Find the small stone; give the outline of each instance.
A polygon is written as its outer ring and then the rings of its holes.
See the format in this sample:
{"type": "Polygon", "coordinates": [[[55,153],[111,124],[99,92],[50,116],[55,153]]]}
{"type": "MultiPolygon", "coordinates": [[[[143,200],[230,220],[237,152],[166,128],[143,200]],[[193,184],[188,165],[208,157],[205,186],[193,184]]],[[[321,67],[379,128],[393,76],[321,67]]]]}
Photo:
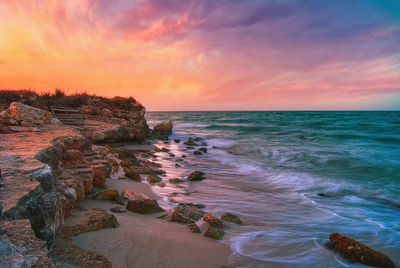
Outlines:
{"type": "Polygon", "coordinates": [[[205,142],[201,142],[201,146],[206,146],[209,145],[205,142]]]}
{"type": "Polygon", "coordinates": [[[224,231],[222,229],[214,227],[209,227],[205,233],[204,232],[204,236],[206,236],[217,240],[221,240],[222,239],[224,235],[224,231]]]}
{"type": "Polygon", "coordinates": [[[180,167],[182,166],[176,163],[175,166],[176,167],[180,167]]]}
{"type": "Polygon", "coordinates": [[[203,154],[199,151],[194,151],[193,154],[196,155],[201,155],[203,154]]]}
{"type": "Polygon", "coordinates": [[[185,180],[177,178],[176,178],[169,179],[169,182],[172,183],[181,183],[185,182],[185,180]]]}
{"type": "Polygon", "coordinates": [[[156,185],[162,188],[166,187],[166,183],[164,182],[160,182],[156,185]]]}
{"type": "Polygon", "coordinates": [[[176,143],[180,143],[182,141],[179,139],[174,139],[175,144],[176,143]]]}
{"type": "Polygon", "coordinates": [[[187,140],[189,141],[184,142],[185,145],[192,146],[198,146],[198,144],[192,140],[187,140]]]}
{"type": "Polygon", "coordinates": [[[200,181],[205,179],[205,174],[203,172],[199,171],[195,171],[195,172],[190,173],[188,177],[188,181],[200,181]]]}
{"type": "Polygon", "coordinates": [[[162,178],[154,174],[150,174],[147,178],[148,182],[151,183],[158,183],[162,181],[162,178]]]}
{"type": "Polygon", "coordinates": [[[118,207],[114,207],[109,210],[116,213],[125,213],[126,211],[123,207],[117,206],[118,207]]]}
{"type": "Polygon", "coordinates": [[[233,214],[226,212],[221,216],[221,218],[222,220],[238,224],[240,225],[242,223],[239,217],[233,214]]]}
{"type": "Polygon", "coordinates": [[[189,228],[192,233],[201,233],[201,231],[197,224],[191,224],[187,226],[189,227],[189,228]]]}
{"type": "Polygon", "coordinates": [[[98,200],[109,200],[107,201],[116,200],[119,196],[119,194],[117,190],[113,189],[112,190],[108,190],[101,192],[100,193],[96,195],[95,199],[98,200]]]}
{"type": "Polygon", "coordinates": [[[164,147],[161,149],[161,152],[169,152],[170,150],[168,148],[164,147]]]}
{"type": "Polygon", "coordinates": [[[203,217],[203,220],[208,223],[209,223],[211,227],[222,228],[223,226],[223,224],[221,220],[216,217],[213,216],[209,214],[205,214],[203,217]]]}
{"type": "Polygon", "coordinates": [[[197,150],[200,151],[204,153],[207,153],[207,148],[203,147],[197,150]]]}
{"type": "Polygon", "coordinates": [[[169,153],[170,158],[171,157],[175,157],[175,154],[171,153],[169,153]]]}

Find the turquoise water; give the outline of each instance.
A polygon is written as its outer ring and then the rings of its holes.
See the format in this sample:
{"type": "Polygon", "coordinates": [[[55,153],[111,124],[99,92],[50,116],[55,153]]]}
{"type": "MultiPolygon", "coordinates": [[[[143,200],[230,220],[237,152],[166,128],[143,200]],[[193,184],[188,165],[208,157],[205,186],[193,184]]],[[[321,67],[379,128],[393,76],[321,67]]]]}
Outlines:
{"type": "Polygon", "coordinates": [[[162,163],[169,176],[184,176],[192,170],[202,170],[209,176],[207,180],[175,189],[170,185],[160,192],[165,195],[170,191],[189,190],[192,195],[178,195],[175,199],[206,204],[209,211],[216,214],[228,211],[240,215],[246,223],[241,227],[232,225],[227,228],[226,241],[230,241],[233,252],[231,260],[235,267],[309,267],[314,264],[320,267],[365,267],[357,264],[352,264],[334,254],[323,246],[332,231],[347,235],[389,255],[396,265],[400,267],[400,112],[167,112],[146,114],[150,126],[172,119],[174,124],[173,138],[185,140],[191,137],[202,137],[207,143],[208,153],[201,156],[192,156],[191,151],[181,144],[164,145],[176,154],[185,154],[190,156],[180,162],[181,168],[175,167],[175,159],[167,159],[162,163]]]}

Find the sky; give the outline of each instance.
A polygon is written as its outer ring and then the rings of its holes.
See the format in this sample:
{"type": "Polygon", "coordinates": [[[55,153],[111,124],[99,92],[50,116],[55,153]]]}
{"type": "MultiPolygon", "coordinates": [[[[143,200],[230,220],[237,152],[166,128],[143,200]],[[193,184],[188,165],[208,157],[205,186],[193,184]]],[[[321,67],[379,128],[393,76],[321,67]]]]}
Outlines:
{"type": "Polygon", "coordinates": [[[71,93],[86,92],[106,96],[133,96],[151,110],[377,110],[400,110],[400,0],[135,0],[0,0],[0,89],[15,89],[28,88],[44,91],[62,88],[71,93]]]}

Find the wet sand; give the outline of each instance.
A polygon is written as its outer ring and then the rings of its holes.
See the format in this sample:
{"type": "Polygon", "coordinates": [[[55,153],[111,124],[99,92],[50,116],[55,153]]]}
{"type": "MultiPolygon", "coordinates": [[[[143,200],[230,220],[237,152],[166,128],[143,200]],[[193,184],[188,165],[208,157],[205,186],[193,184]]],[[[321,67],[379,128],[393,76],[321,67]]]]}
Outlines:
{"type": "MultiPolygon", "coordinates": [[[[128,211],[125,213],[114,213],[117,219],[120,224],[119,228],[104,229],[94,232],[85,233],[78,236],[74,237],[74,243],[84,249],[94,251],[105,255],[112,263],[114,267],[172,267],[177,268],[182,267],[201,267],[208,268],[217,267],[221,268],[224,265],[228,265],[227,259],[231,252],[229,245],[221,242],[216,241],[199,234],[191,233],[189,229],[186,225],[168,222],[157,217],[165,213],[160,213],[149,215],[142,215],[128,211]]],[[[135,182],[128,179],[121,180],[107,180],[108,189],[116,189],[121,193],[123,189],[130,189],[157,199],[162,199],[152,192],[148,184],[135,182]]],[[[84,200],[79,202],[79,206],[89,208],[102,208],[107,210],[112,213],[109,209],[116,206],[110,202],[93,200],[84,200]]],[[[77,221],[77,216],[67,218],[65,224],[67,225],[72,224],[77,221]]]]}

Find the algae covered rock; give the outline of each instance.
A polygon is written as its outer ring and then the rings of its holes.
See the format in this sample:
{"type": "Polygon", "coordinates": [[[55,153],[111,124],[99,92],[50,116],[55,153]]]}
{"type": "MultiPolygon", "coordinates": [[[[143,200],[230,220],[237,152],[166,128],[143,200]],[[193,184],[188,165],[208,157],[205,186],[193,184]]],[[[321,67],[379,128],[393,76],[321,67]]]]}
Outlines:
{"type": "Polygon", "coordinates": [[[171,219],[172,221],[186,224],[190,224],[194,223],[201,218],[204,214],[199,208],[199,207],[193,204],[184,204],[180,203],[178,207],[177,206],[172,214],[171,219]]]}
{"type": "Polygon", "coordinates": [[[222,239],[224,235],[224,231],[222,229],[214,227],[209,227],[205,233],[203,234],[206,236],[217,240],[221,240],[222,239]]]}
{"type": "Polygon", "coordinates": [[[208,223],[211,224],[209,225],[213,227],[222,228],[223,226],[223,224],[221,220],[216,217],[213,216],[209,214],[205,214],[203,217],[203,220],[208,223]]]}
{"type": "Polygon", "coordinates": [[[366,265],[378,267],[382,267],[393,268],[395,267],[393,263],[389,257],[378,251],[376,251],[361,243],[353,239],[343,235],[336,233],[332,233],[329,238],[329,242],[325,244],[326,247],[331,249],[338,253],[343,257],[353,262],[358,262],[366,265]]]}
{"type": "Polygon", "coordinates": [[[222,220],[238,224],[240,225],[242,222],[239,217],[233,214],[226,212],[221,216],[221,218],[222,220]]]}

